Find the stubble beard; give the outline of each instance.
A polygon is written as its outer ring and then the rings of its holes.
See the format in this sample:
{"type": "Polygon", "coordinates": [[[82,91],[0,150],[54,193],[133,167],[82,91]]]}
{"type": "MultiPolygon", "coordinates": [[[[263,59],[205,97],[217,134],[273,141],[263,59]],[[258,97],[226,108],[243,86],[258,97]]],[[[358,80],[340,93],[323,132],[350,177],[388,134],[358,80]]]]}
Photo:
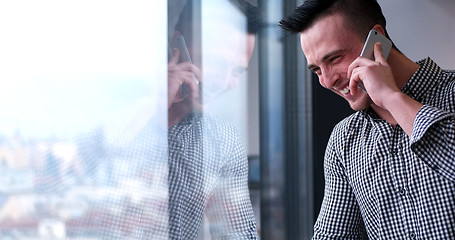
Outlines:
{"type": "Polygon", "coordinates": [[[352,110],[356,111],[360,111],[368,109],[372,104],[373,103],[371,99],[367,94],[358,97],[353,100],[347,100],[352,110]]]}

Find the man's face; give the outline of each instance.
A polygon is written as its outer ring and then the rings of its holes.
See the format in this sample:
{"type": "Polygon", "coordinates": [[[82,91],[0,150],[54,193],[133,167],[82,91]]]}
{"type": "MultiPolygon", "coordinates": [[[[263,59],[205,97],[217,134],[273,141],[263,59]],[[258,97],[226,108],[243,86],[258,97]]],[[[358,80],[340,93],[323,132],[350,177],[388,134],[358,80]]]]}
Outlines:
{"type": "Polygon", "coordinates": [[[247,69],[249,61],[252,55],[255,43],[255,36],[239,30],[237,27],[224,23],[224,25],[218,24],[206,23],[207,29],[212,29],[209,36],[206,36],[203,40],[204,45],[202,58],[203,62],[202,66],[203,78],[202,84],[203,98],[204,102],[208,101],[236,87],[243,74],[247,69]],[[217,30],[221,34],[216,34],[217,30]],[[229,35],[226,36],[226,31],[229,35]]]}
{"type": "Polygon", "coordinates": [[[246,71],[251,57],[253,53],[255,44],[255,34],[249,34],[244,30],[227,22],[213,20],[204,23],[204,31],[208,34],[204,34],[202,40],[202,48],[197,51],[190,50],[194,64],[201,68],[202,72],[201,87],[202,94],[200,96],[203,103],[208,103],[228,91],[236,87],[246,71]]]}
{"type": "Polygon", "coordinates": [[[317,74],[321,85],[337,94],[347,100],[353,110],[362,110],[367,108],[373,103],[368,95],[362,91],[357,91],[356,95],[351,95],[349,88],[349,80],[347,77],[347,71],[349,66],[360,54],[364,42],[354,31],[347,27],[342,16],[338,14],[332,14],[319,19],[309,28],[301,33],[301,46],[308,62],[308,68],[317,74]]]}

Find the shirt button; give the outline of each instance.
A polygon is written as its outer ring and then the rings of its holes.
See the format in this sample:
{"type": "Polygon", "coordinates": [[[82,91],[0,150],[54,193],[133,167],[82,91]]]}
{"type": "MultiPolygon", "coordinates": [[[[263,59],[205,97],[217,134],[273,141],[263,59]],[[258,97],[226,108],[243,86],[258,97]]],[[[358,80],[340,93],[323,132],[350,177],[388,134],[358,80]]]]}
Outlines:
{"type": "Polygon", "coordinates": [[[398,153],[398,149],[396,148],[394,148],[390,150],[391,154],[396,155],[398,153]]]}
{"type": "Polygon", "coordinates": [[[398,191],[401,196],[405,196],[406,192],[406,189],[402,187],[399,187],[398,191]]]}
{"type": "Polygon", "coordinates": [[[438,172],[439,172],[439,166],[437,165],[433,165],[431,166],[430,166],[433,171],[438,172]]]}
{"type": "Polygon", "coordinates": [[[409,235],[410,239],[415,240],[417,238],[415,233],[414,232],[410,232],[409,235]]]}

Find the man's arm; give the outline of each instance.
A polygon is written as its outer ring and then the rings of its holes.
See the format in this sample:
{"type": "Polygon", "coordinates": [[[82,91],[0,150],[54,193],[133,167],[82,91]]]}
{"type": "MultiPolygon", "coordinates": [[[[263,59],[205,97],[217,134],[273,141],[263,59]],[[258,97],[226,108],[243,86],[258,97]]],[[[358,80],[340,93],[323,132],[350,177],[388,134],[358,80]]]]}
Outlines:
{"type": "Polygon", "coordinates": [[[384,101],[384,107],[389,111],[400,126],[405,132],[409,136],[413,135],[412,134],[414,122],[417,114],[423,105],[405,94],[401,92],[397,92],[390,94],[386,101],[384,101]]]}
{"type": "Polygon", "coordinates": [[[357,59],[349,66],[348,73],[350,80],[351,91],[353,95],[358,91],[357,87],[359,82],[362,81],[371,99],[377,107],[373,106],[374,110],[385,120],[392,124],[398,124],[405,131],[408,136],[411,136],[414,121],[418,112],[422,106],[422,104],[403,93],[401,91],[398,87],[390,66],[382,54],[381,45],[376,42],[374,49],[375,61],[361,57],[357,59]]]}
{"type": "Polygon", "coordinates": [[[206,214],[209,220],[210,229],[214,239],[258,239],[256,224],[250,198],[248,186],[248,165],[246,153],[237,135],[235,135],[235,139],[227,149],[227,158],[223,160],[224,164],[221,170],[217,184],[209,201],[206,210],[206,214]]]}
{"type": "MultiPolygon", "coordinates": [[[[415,121],[414,126],[410,140],[412,151],[432,169],[455,184],[455,113],[450,112],[426,105],[424,105],[418,113],[415,121]]],[[[450,104],[455,104],[455,103],[447,103],[450,104]]]]}
{"type": "Polygon", "coordinates": [[[360,58],[355,60],[349,68],[348,75],[351,79],[351,89],[356,90],[357,83],[362,80],[372,100],[380,108],[375,108],[379,115],[385,112],[381,117],[386,116],[386,120],[392,123],[397,123],[411,138],[412,150],[429,166],[439,174],[446,178],[450,181],[455,182],[455,143],[455,116],[453,106],[455,106],[455,101],[448,96],[454,96],[454,88],[446,89],[444,93],[439,93],[447,96],[440,96],[444,101],[434,108],[423,104],[402,93],[397,86],[390,67],[382,55],[380,45],[376,44],[374,49],[375,53],[375,61],[360,58]],[[393,119],[387,117],[389,112],[393,119]]]}
{"type": "Polygon", "coordinates": [[[359,207],[340,161],[339,157],[336,153],[336,149],[339,149],[339,146],[335,146],[335,137],[333,132],[326,149],[324,166],[325,186],[325,190],[324,197],[318,218],[314,227],[314,234],[313,239],[323,240],[324,239],[363,239],[365,231],[359,207]]]}

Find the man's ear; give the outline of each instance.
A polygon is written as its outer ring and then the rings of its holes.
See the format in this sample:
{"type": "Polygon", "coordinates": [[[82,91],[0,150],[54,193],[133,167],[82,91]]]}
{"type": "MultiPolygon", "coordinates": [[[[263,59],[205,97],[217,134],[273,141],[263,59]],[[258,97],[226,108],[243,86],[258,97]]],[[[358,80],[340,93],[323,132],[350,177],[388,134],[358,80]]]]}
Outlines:
{"type": "Polygon", "coordinates": [[[385,30],[381,25],[377,24],[375,25],[374,25],[373,29],[377,31],[383,35],[384,36],[386,36],[385,31],[385,30]]]}

